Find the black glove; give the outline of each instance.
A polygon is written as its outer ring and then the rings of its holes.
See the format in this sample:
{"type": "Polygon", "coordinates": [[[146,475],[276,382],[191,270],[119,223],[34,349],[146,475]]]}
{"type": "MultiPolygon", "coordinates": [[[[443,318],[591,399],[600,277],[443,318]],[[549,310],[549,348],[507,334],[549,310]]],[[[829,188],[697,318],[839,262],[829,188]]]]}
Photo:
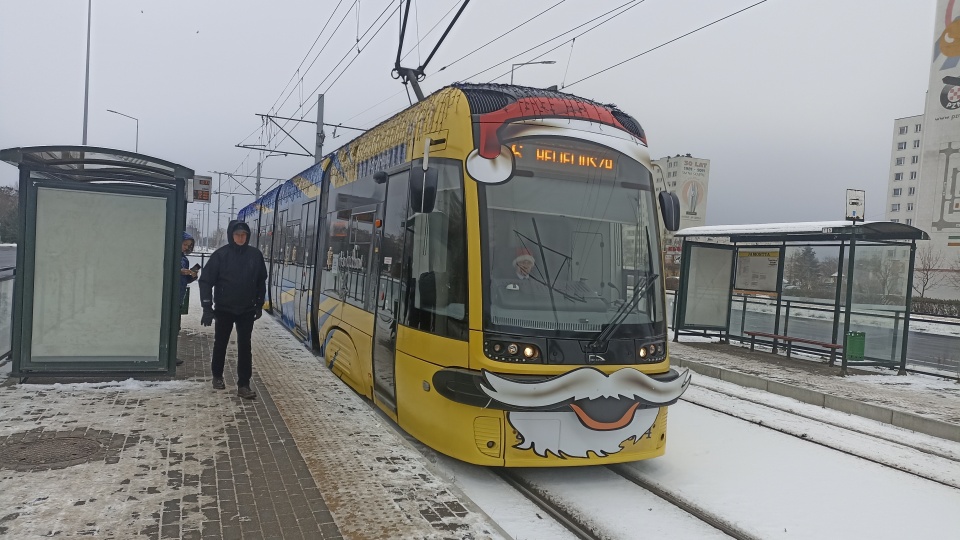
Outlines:
{"type": "Polygon", "coordinates": [[[263,309],[258,307],[254,316],[254,320],[257,320],[262,317],[263,311],[263,309]]]}
{"type": "Polygon", "coordinates": [[[201,326],[211,326],[215,318],[214,311],[208,308],[204,308],[203,313],[201,319],[201,326]]]}

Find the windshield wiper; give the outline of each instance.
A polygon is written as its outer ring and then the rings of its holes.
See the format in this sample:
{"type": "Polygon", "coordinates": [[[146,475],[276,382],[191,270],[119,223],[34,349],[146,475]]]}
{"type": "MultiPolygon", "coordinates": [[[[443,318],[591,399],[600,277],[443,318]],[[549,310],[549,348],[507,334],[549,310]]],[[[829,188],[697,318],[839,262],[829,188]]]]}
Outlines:
{"type": "Polygon", "coordinates": [[[632,297],[618,309],[611,320],[607,325],[588,346],[591,351],[605,350],[606,346],[613,334],[623,323],[629,314],[636,306],[653,284],[659,276],[651,273],[644,276],[640,282],[636,285],[632,297]]]}

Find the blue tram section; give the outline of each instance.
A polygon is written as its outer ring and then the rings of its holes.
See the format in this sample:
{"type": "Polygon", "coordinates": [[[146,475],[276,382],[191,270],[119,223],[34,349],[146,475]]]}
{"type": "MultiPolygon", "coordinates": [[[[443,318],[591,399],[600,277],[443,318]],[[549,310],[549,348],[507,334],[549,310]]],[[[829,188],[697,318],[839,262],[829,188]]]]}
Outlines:
{"type": "Polygon", "coordinates": [[[319,162],[264,194],[261,198],[241,210],[237,217],[250,225],[253,232],[251,242],[262,251],[268,264],[269,280],[267,304],[268,311],[277,315],[285,326],[301,339],[308,342],[311,338],[310,311],[317,256],[314,252],[319,214],[318,210],[323,169],[319,162]]]}

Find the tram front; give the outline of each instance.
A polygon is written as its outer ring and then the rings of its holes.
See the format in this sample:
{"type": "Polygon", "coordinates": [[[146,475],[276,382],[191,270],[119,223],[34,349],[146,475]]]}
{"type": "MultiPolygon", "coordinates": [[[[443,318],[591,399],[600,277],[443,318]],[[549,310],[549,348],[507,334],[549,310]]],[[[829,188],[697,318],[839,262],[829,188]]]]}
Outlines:
{"type": "Polygon", "coordinates": [[[666,438],[666,406],[676,401],[689,384],[689,376],[669,368],[659,217],[646,147],[629,135],[591,126],[592,130],[527,128],[526,135],[504,140],[500,167],[477,166],[476,155],[467,161],[467,171],[479,181],[481,267],[483,287],[482,336],[471,335],[471,341],[482,340],[483,357],[470,365],[479,369],[478,397],[486,409],[502,409],[507,426],[504,462],[506,466],[552,466],[631,461],[662,455],[666,438]]]}

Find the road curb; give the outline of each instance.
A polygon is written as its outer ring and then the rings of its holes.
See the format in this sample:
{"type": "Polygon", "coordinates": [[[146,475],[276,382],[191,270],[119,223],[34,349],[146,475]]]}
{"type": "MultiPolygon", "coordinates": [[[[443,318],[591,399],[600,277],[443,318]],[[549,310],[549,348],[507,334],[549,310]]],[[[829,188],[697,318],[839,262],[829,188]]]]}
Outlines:
{"type": "Polygon", "coordinates": [[[960,443],[960,426],[910,413],[841,397],[826,394],[822,392],[784,383],[766,380],[760,377],[684,359],[673,356],[670,360],[674,366],[687,367],[701,375],[795,399],[802,402],[870,419],[928,435],[960,443]]]}

